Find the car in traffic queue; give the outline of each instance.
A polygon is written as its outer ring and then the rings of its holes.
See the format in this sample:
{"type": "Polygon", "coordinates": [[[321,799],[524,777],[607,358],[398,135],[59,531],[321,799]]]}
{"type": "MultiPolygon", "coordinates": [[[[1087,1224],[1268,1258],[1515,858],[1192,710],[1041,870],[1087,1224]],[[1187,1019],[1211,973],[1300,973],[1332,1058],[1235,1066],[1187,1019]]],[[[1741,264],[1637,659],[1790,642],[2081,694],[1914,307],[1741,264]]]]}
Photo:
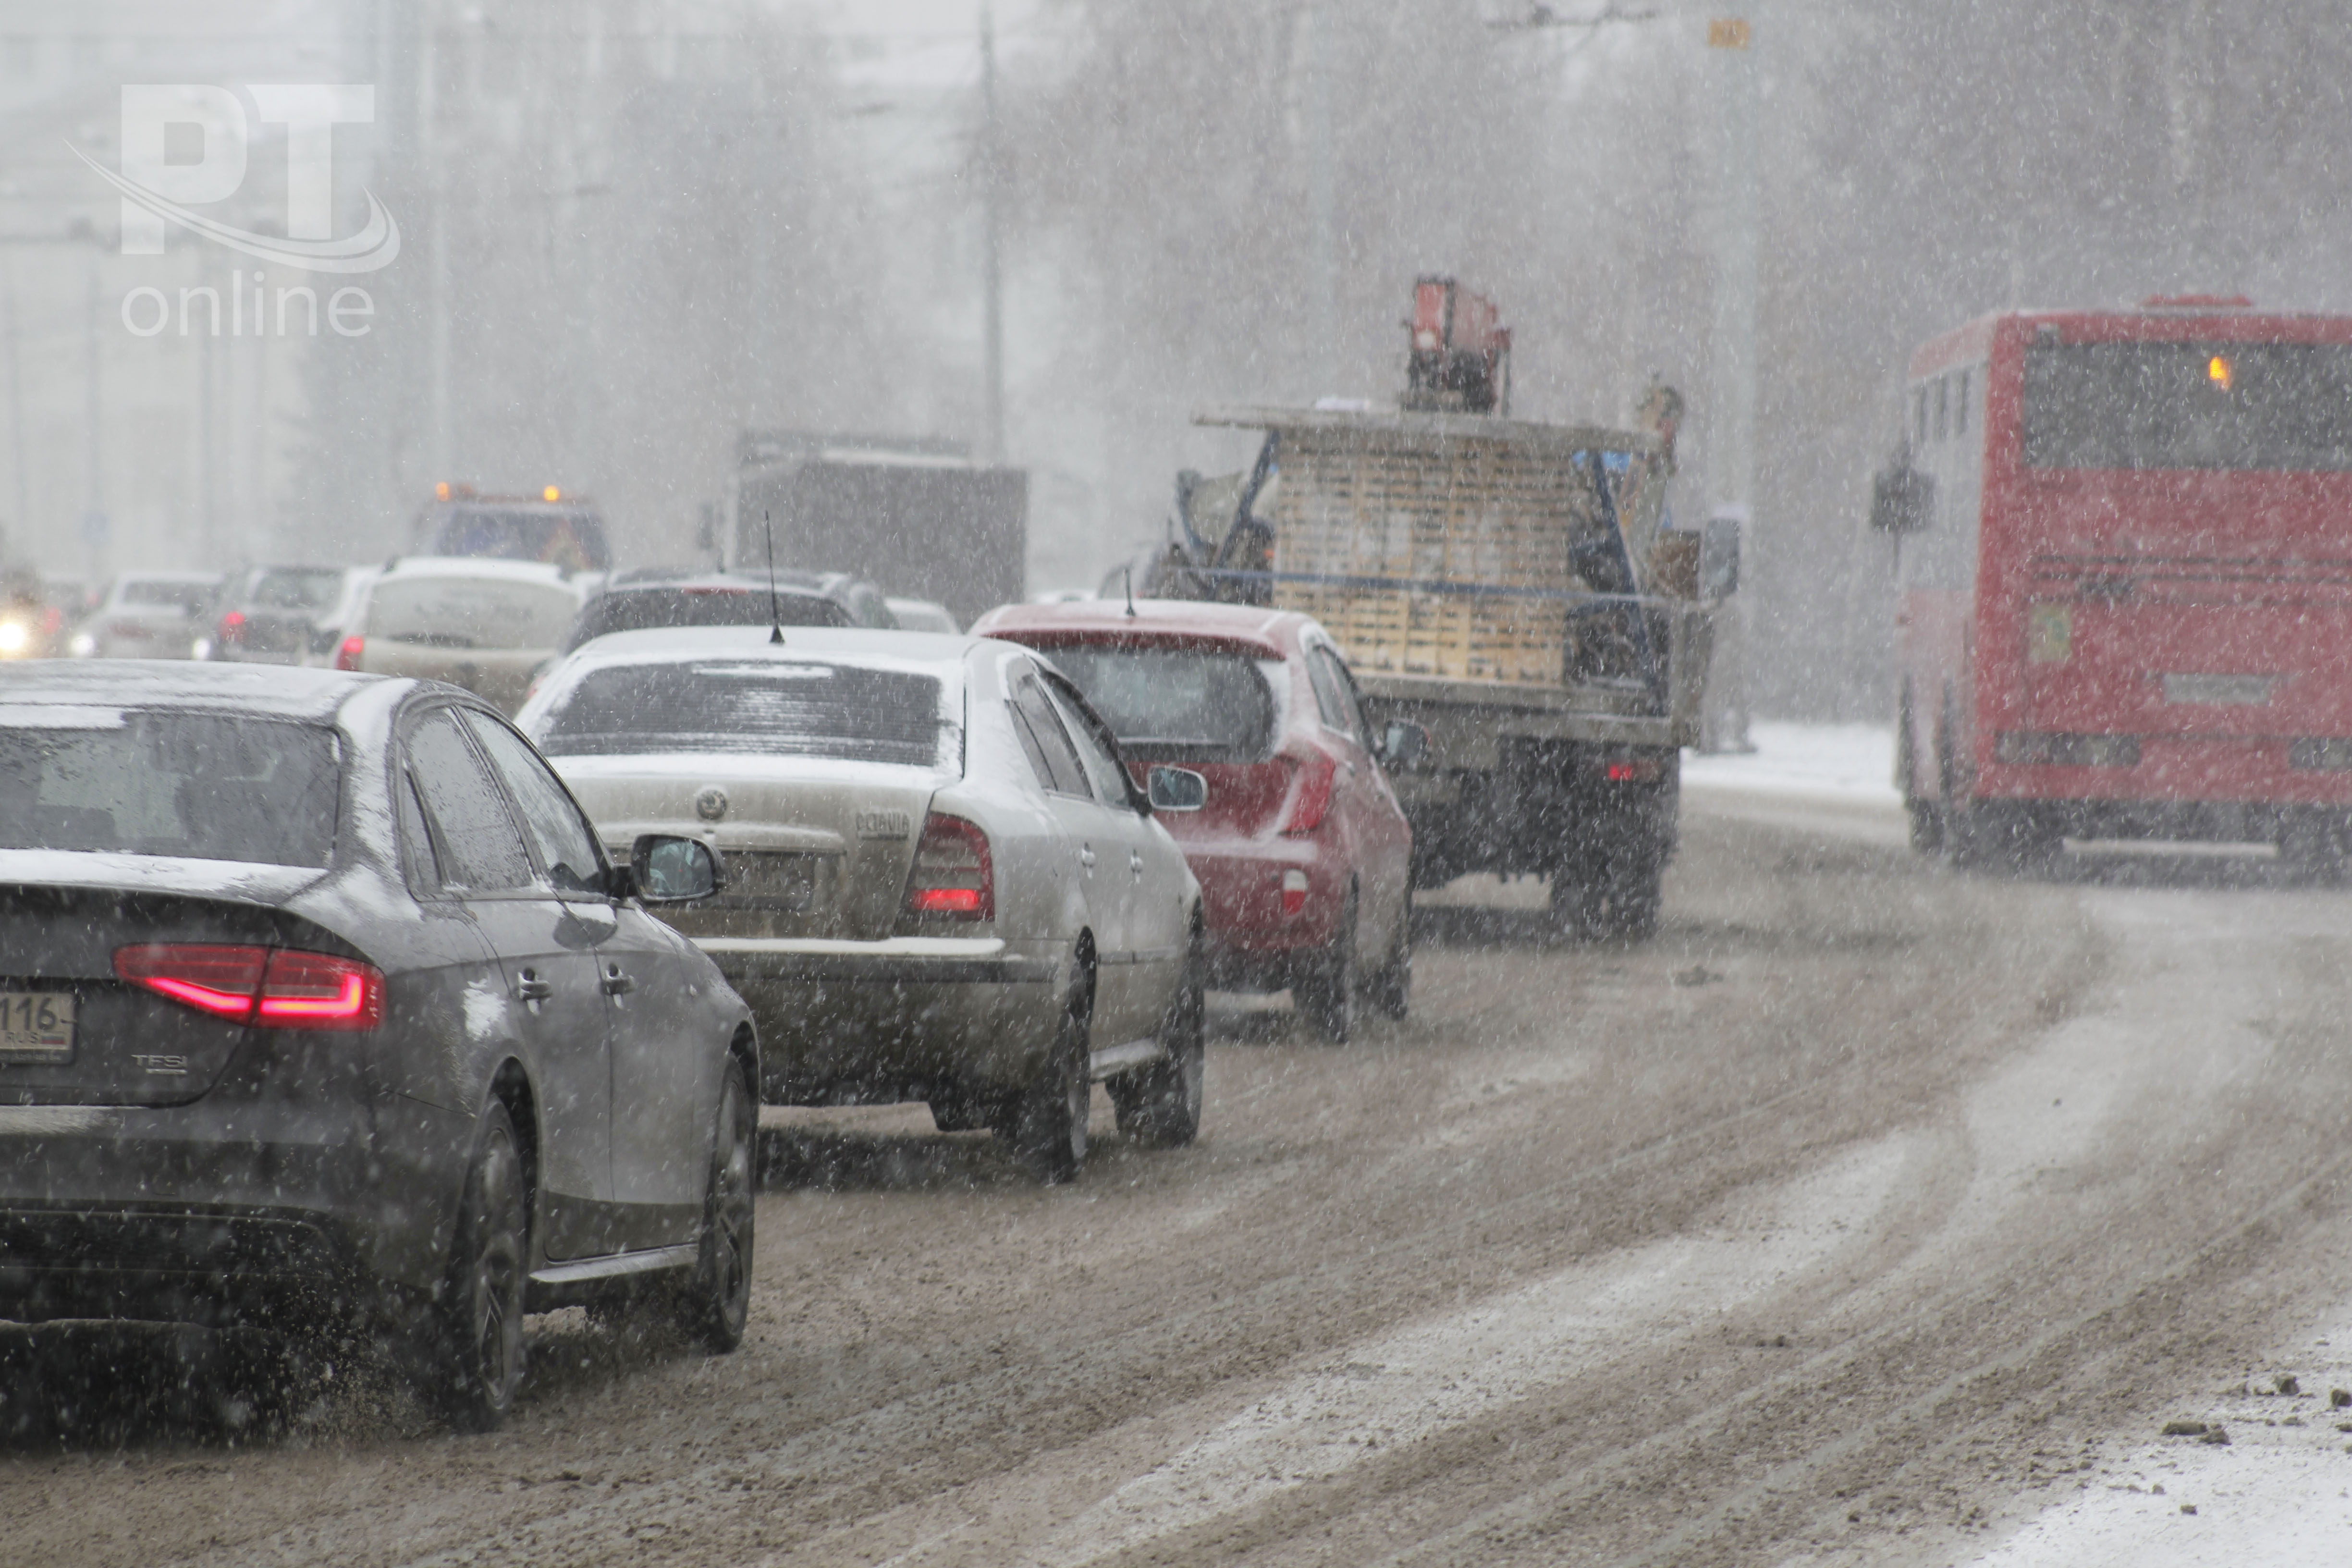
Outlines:
{"type": "Polygon", "coordinates": [[[730,626],[846,626],[860,624],[844,595],[780,575],[772,584],[766,577],[711,572],[681,573],[657,569],[637,569],[616,575],[583,605],[559,650],[565,654],[597,637],[622,632],[672,627],[730,626]]]}
{"type": "Polygon", "coordinates": [[[317,653],[331,653],[334,642],[320,647],[320,635],[352,595],[353,589],[373,575],[370,568],[289,564],[253,566],[233,576],[221,596],[212,633],[200,650],[207,658],[230,662],[302,664],[312,662],[317,653]]]}
{"type": "Polygon", "coordinates": [[[1168,820],[1204,891],[1211,985],[1239,990],[1291,991],[1297,1007],[1328,1040],[1347,1041],[1366,998],[1391,1018],[1407,1016],[1412,984],[1412,831],[1384,774],[1426,740],[1408,724],[1370,735],[1344,659],[1322,627],[1302,613],[1211,603],[1108,599],[1002,606],[975,624],[973,634],[1013,641],[1046,655],[1109,723],[1132,769],[1177,764],[1202,775],[1207,794],[1201,810],[1168,820]]]}
{"type": "Polygon", "coordinates": [[[926,1101],[940,1131],[992,1130],[1051,1183],[1076,1176],[1086,1156],[1092,1082],[1106,1082],[1122,1133],[1164,1145],[1189,1142],[1200,1124],[1203,1069],[1200,889],[1155,813],[1188,810],[1198,775],[1163,769],[1138,788],[1103,723],[1056,671],[1013,644],[915,633],[763,627],[631,632],[596,639],[557,665],[518,718],[614,845],[648,835],[700,836],[725,858],[730,881],[720,896],[664,915],[712,958],[760,1021],[766,1101],[791,1106],[926,1101]]]}
{"type": "Polygon", "coordinates": [[[127,573],[111,582],[99,604],[68,637],[68,652],[77,658],[180,659],[194,658],[197,642],[210,635],[212,614],[225,581],[221,574],[206,572],[127,573]]]}
{"type": "Polygon", "coordinates": [[[535,672],[553,658],[583,604],[581,584],[562,568],[537,563],[468,557],[405,557],[393,561],[368,584],[335,654],[335,668],[439,680],[473,691],[510,713],[522,704],[535,672]]]}
{"type": "Polygon", "coordinates": [[[887,597],[885,603],[895,622],[902,629],[959,636],[963,629],[947,606],[936,601],[895,595],[887,597]]]}
{"type": "Polygon", "coordinates": [[[521,736],[478,698],[430,683],[317,670],[196,663],[89,666],[57,661],[0,668],[0,1319],[104,1318],[384,1333],[425,1348],[428,1389],[460,1426],[488,1428],[508,1413],[523,1370],[523,1314],[576,1304],[665,1310],[710,1348],[730,1350],[743,1333],[752,1257],[758,1036],[745,1007],[708,960],[645,907],[710,896],[720,885],[717,861],[700,840],[649,835],[613,863],[560,781],[521,736]]]}
{"type": "Polygon", "coordinates": [[[37,574],[23,568],[0,569],[0,661],[53,658],[60,649],[66,625],[65,616],[37,574]]]}

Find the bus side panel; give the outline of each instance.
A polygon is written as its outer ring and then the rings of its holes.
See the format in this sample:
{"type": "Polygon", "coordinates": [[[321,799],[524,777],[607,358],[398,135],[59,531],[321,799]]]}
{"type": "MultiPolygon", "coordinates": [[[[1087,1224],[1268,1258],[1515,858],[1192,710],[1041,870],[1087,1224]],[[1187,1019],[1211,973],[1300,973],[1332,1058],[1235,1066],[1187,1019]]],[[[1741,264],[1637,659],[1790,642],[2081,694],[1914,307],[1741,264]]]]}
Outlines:
{"type": "Polygon", "coordinates": [[[1898,646],[1912,738],[1910,792],[1916,799],[1940,799],[1947,778],[1964,792],[1975,777],[1977,691],[1972,661],[1980,600],[1979,589],[1986,485],[1988,411],[1998,407],[1998,395],[1989,389],[1985,363],[1981,361],[1949,368],[1911,386],[1906,411],[1914,464],[1935,483],[1929,524],[1897,542],[1898,646]]]}

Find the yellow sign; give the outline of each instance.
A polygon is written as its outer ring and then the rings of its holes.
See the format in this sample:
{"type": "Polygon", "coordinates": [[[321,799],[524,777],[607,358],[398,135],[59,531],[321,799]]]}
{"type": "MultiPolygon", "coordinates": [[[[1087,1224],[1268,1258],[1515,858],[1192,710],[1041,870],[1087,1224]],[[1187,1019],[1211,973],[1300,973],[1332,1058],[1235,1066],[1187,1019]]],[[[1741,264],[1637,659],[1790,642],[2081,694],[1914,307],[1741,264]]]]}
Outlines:
{"type": "Polygon", "coordinates": [[[2041,664],[2067,662],[2071,657],[2072,626],[2071,606],[2063,604],[2039,603],[2029,605],[2027,645],[2029,662],[2041,664]]]}
{"type": "Polygon", "coordinates": [[[1709,47],[1744,50],[1749,47],[1751,36],[1750,23],[1747,18],[1712,18],[1708,24],[1707,43],[1709,47]]]}

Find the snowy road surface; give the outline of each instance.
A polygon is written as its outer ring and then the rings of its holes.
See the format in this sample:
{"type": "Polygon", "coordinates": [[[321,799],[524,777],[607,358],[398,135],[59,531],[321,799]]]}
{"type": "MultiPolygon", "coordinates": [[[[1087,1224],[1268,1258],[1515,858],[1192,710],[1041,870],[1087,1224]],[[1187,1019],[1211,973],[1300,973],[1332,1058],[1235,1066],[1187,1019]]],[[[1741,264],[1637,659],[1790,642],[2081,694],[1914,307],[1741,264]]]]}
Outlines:
{"type": "Polygon", "coordinates": [[[755,1323],[739,1355],[708,1360],[560,1315],[535,1324],[533,1379],[508,1431],[449,1438],[378,1389],[331,1385],[287,1436],[232,1443],[169,1386],[177,1352],[152,1335],[0,1330],[14,1439],[0,1454],[5,1563],[2027,1563],[2352,1561],[2352,1458],[2327,1390],[2352,1384],[2352,1059],[2344,1000],[2352,895],[2284,886],[2272,864],[2137,858],[2074,860],[2041,883],[1958,876],[1913,859],[1865,738],[1782,766],[1769,730],[1757,758],[1695,761],[1661,937],[1642,949],[1552,943],[1528,908],[1423,910],[1415,1016],[1335,1049],[1290,1034],[1279,1009],[1218,1006],[1203,1141],[1177,1153],[1129,1149],[1098,1100],[1096,1161],[1077,1186],[1040,1191],[981,1138],[938,1135],[921,1109],[769,1113],[755,1323]],[[2228,1446],[2158,1435],[2170,1419],[2222,1425],[2228,1446]]]}

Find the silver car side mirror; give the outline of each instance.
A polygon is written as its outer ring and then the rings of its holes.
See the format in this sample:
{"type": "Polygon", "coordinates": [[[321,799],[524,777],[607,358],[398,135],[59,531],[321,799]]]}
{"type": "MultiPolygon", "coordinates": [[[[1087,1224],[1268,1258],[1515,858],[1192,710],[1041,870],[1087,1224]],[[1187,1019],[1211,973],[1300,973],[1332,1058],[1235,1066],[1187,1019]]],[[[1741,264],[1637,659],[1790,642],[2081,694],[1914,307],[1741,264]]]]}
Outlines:
{"type": "Polygon", "coordinates": [[[1207,781],[1202,773],[1187,769],[1156,764],[1150,769],[1147,777],[1148,798],[1154,811],[1181,814],[1198,812],[1204,806],[1208,793],[1207,781]]]}
{"type": "Polygon", "coordinates": [[[716,850],[699,839],[667,835],[644,835],[635,842],[627,872],[629,885],[620,896],[634,896],[650,906],[690,902],[712,896],[725,888],[724,868],[716,850]]]}

